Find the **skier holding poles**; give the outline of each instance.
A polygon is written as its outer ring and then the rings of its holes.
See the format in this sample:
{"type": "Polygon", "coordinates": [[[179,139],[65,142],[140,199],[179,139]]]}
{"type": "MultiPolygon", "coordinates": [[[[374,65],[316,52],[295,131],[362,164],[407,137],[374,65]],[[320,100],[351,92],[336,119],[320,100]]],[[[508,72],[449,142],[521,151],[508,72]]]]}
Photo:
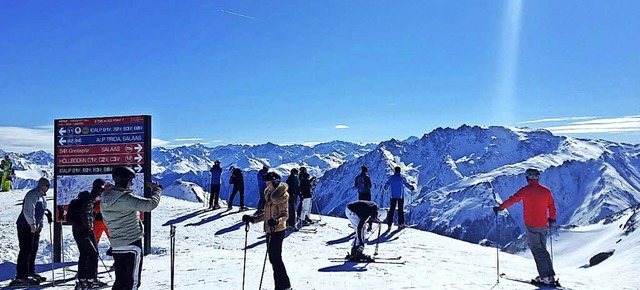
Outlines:
{"type": "Polygon", "coordinates": [[[409,184],[406,180],[401,174],[401,169],[398,165],[394,169],[394,173],[388,180],[385,184],[385,190],[391,186],[391,191],[390,210],[387,221],[388,226],[387,231],[388,233],[390,231],[393,223],[394,213],[396,205],[398,206],[398,228],[401,229],[405,228],[406,226],[404,219],[404,187],[408,187],[411,191],[415,189],[413,185],[409,184]]]}
{"type": "Polygon", "coordinates": [[[264,193],[265,201],[264,212],[257,216],[245,215],[242,218],[243,222],[247,222],[254,223],[264,221],[264,230],[266,234],[267,253],[274,272],[274,276],[275,290],[291,290],[291,284],[282,257],[282,246],[285,235],[286,222],[289,216],[289,207],[288,203],[289,195],[287,191],[288,187],[286,183],[281,183],[281,178],[276,172],[268,172],[262,177],[266,182],[266,189],[264,193]]]}
{"type": "Polygon", "coordinates": [[[556,209],[553,197],[551,191],[543,185],[539,184],[540,172],[536,169],[527,169],[525,175],[528,184],[520,189],[513,195],[498,206],[493,207],[495,214],[502,210],[506,209],[519,201],[523,201],[524,221],[527,230],[526,234],[528,245],[534,257],[539,275],[531,281],[531,283],[549,285],[560,285],[557,281],[549,253],[546,248],[546,242],[549,225],[553,226],[556,222],[556,209]]]}

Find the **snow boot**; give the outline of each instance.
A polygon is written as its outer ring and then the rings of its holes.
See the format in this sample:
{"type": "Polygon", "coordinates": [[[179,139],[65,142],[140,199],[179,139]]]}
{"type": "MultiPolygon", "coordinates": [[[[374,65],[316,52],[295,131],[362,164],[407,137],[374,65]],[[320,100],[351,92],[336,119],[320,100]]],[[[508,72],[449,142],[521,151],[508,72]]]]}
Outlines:
{"type": "Polygon", "coordinates": [[[37,281],[42,282],[46,281],[48,279],[38,274],[30,274],[29,277],[30,278],[37,281]]]}
{"type": "Polygon", "coordinates": [[[13,287],[18,287],[31,286],[38,285],[41,283],[40,282],[33,279],[27,278],[16,278],[12,280],[8,286],[13,287]]]}

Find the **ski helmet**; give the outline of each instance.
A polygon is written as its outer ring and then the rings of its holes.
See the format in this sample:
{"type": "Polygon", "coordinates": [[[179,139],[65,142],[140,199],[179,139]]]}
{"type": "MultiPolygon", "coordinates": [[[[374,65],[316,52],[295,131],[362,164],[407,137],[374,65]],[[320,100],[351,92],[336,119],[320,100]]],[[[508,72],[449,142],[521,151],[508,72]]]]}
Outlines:
{"type": "Polygon", "coordinates": [[[394,168],[394,172],[396,173],[400,173],[401,171],[401,167],[397,166],[394,168]]]}
{"type": "Polygon", "coordinates": [[[268,182],[266,181],[271,181],[274,187],[278,187],[281,181],[281,176],[274,172],[268,172],[263,175],[263,181],[268,182]]]}
{"type": "Polygon", "coordinates": [[[536,180],[540,179],[540,172],[536,169],[531,168],[526,170],[525,175],[527,180],[536,180]]]}
{"type": "Polygon", "coordinates": [[[300,167],[300,172],[306,173],[307,171],[306,167],[300,167]]]}
{"type": "Polygon", "coordinates": [[[105,183],[106,182],[102,179],[100,178],[93,180],[93,188],[100,188],[104,187],[105,183]]]}
{"type": "Polygon", "coordinates": [[[122,166],[113,169],[112,174],[112,178],[114,182],[117,186],[124,187],[128,184],[127,183],[135,178],[135,174],[134,170],[128,167],[122,166]]]}
{"type": "Polygon", "coordinates": [[[219,166],[220,162],[219,160],[215,160],[214,164],[218,164],[219,166]]]}
{"type": "Polygon", "coordinates": [[[294,169],[290,169],[292,170],[290,171],[292,175],[297,174],[298,174],[298,170],[296,168],[292,168],[294,169]]]}
{"type": "Polygon", "coordinates": [[[361,167],[361,171],[363,172],[367,172],[368,170],[367,166],[366,165],[362,165],[361,167]]]}

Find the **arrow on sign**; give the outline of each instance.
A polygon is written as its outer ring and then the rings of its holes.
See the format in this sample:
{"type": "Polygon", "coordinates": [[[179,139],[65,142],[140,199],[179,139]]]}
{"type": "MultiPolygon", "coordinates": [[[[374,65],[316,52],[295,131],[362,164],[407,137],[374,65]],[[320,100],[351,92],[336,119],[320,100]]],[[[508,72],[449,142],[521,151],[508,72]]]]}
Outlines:
{"type": "Polygon", "coordinates": [[[141,162],[143,158],[142,156],[138,154],[136,157],[133,158],[137,161],[135,162],[141,162]]]}
{"type": "Polygon", "coordinates": [[[59,143],[60,145],[64,145],[67,141],[63,138],[60,138],[59,143]]]}
{"type": "Polygon", "coordinates": [[[60,135],[63,135],[67,133],[66,129],[63,127],[59,130],[60,135]]]}
{"type": "Polygon", "coordinates": [[[134,169],[136,172],[140,172],[143,168],[139,165],[135,165],[134,169]]]}
{"type": "Polygon", "coordinates": [[[137,152],[138,153],[144,148],[140,145],[142,144],[136,144],[135,150],[136,148],[137,152]]]}

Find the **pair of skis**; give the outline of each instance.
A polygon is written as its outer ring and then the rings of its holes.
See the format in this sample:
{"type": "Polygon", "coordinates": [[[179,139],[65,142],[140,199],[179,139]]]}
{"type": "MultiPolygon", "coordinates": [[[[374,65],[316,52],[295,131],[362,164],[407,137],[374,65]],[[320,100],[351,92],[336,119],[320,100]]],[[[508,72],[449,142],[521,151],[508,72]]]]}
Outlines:
{"type": "Polygon", "coordinates": [[[538,282],[533,281],[535,280],[529,279],[523,279],[509,276],[504,273],[501,273],[500,276],[501,278],[517,282],[525,283],[541,287],[540,289],[551,289],[566,290],[570,290],[570,288],[562,287],[558,281],[551,285],[538,282]]]}
{"type": "Polygon", "coordinates": [[[372,263],[393,264],[404,264],[407,262],[402,260],[401,261],[401,256],[396,256],[398,257],[376,257],[371,259],[373,260],[353,260],[346,257],[340,258],[334,257],[336,258],[328,258],[329,261],[333,262],[354,263],[372,263]]]}

